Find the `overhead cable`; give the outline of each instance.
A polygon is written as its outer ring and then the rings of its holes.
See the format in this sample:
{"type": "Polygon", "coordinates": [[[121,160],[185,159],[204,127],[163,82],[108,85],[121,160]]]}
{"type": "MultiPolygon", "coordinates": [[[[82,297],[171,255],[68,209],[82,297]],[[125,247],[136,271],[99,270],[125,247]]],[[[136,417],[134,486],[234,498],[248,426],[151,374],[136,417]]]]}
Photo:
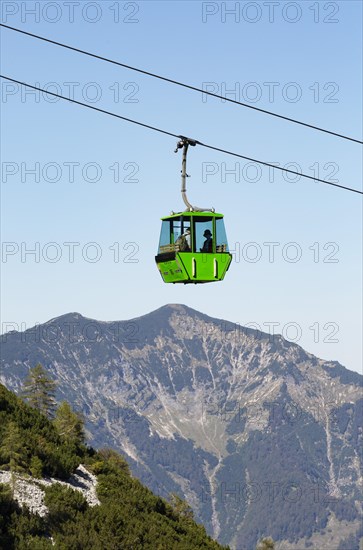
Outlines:
{"type": "MultiPolygon", "coordinates": [[[[185,137],[151,125],[125,117],[116,113],[99,108],[61,95],[17,80],[1,74],[0,77],[25,87],[27,87],[64,100],[108,115],[134,124],[166,135],[178,138],[182,138],[185,137]]],[[[340,188],[345,190],[363,195],[362,191],[346,186],[324,180],[302,173],[285,168],[279,166],[246,156],[224,149],[201,142],[197,140],[193,140],[197,144],[203,147],[233,156],[264,165],[278,170],[296,175],[318,182],[340,188]]]]}
{"type": "Polygon", "coordinates": [[[303,126],[353,142],[363,144],[363,141],[314,125],[261,108],[223,96],[210,91],[206,90],[169,78],[129,65],[113,60],[109,58],[56,41],[24,30],[0,23],[0,26],[19,33],[59,46],[88,56],[97,59],[134,71],[163,81],[167,82],[210,96],[221,99],[227,102],[239,105],[281,119],[303,126]]]}

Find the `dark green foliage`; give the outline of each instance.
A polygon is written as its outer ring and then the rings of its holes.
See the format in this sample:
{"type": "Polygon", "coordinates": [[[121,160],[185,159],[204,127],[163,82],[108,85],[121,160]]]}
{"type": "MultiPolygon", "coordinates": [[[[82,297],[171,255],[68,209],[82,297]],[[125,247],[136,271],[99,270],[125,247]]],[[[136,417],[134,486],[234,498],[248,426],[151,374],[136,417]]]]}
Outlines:
{"type": "Polygon", "coordinates": [[[54,485],[45,489],[45,505],[48,507],[49,513],[48,519],[49,523],[52,527],[57,527],[58,523],[63,523],[71,520],[75,518],[77,514],[86,510],[88,506],[85,499],[81,493],[70,488],[60,485],[54,485]]]}
{"type": "MultiPolygon", "coordinates": [[[[124,425],[125,432],[130,442],[137,447],[139,456],[150,466],[150,474],[147,478],[143,471],[143,482],[167,499],[169,494],[180,492],[180,487],[167,472],[174,472],[184,478],[189,480],[189,488],[202,499],[209,484],[205,471],[205,463],[211,468],[216,466],[218,462],[214,455],[200,448],[196,448],[191,440],[187,440],[176,434],[173,440],[163,439],[156,433],[150,435],[149,422],[142,416],[138,422],[130,422],[124,425]],[[161,486],[167,490],[161,492],[154,480],[159,480],[161,486]]],[[[199,510],[199,519],[208,529],[212,530],[212,526],[208,519],[212,515],[211,499],[206,498],[199,510]]],[[[138,476],[137,465],[133,470],[138,476]]]]}
{"type": "Polygon", "coordinates": [[[114,450],[108,448],[99,450],[96,458],[102,459],[93,463],[93,468],[94,470],[98,464],[99,472],[95,471],[95,473],[105,473],[120,470],[128,474],[130,473],[128,464],[125,459],[114,450]]]}
{"type": "Polygon", "coordinates": [[[41,459],[37,456],[33,456],[30,461],[30,471],[32,476],[36,478],[40,478],[42,477],[43,465],[41,459]]]}
{"type": "Polygon", "coordinates": [[[82,461],[86,451],[85,447],[71,442],[63,442],[54,425],[42,414],[37,410],[27,405],[0,384],[0,464],[3,469],[22,470],[30,474],[33,470],[35,476],[41,474],[56,477],[63,479],[68,479],[70,475],[82,461]]]}
{"type": "Polygon", "coordinates": [[[26,452],[25,468],[38,475],[51,472],[55,476],[61,474],[65,478],[81,461],[98,477],[97,493],[102,505],[90,507],[81,493],[60,484],[45,488],[45,503],[50,513],[43,519],[25,509],[20,509],[12,499],[10,488],[0,485],[0,547],[9,550],[42,550],[52,548],[51,536],[59,550],[135,550],[139,549],[172,550],[216,549],[223,548],[208,536],[203,526],[195,524],[190,506],[176,495],[172,496],[172,505],[160,497],[156,496],[136,479],[131,477],[129,467],[124,458],[111,449],[104,449],[97,452],[85,448],[72,438],[61,437],[52,423],[36,410],[26,405],[0,385],[0,437],[8,430],[16,430],[26,452]]]}
{"type": "Polygon", "coordinates": [[[50,540],[46,538],[46,525],[43,519],[30,513],[25,509],[21,509],[12,499],[12,492],[8,486],[0,484],[0,548],[8,550],[23,550],[27,549],[40,550],[52,548],[50,540]]]}
{"type": "Polygon", "coordinates": [[[176,514],[187,519],[193,520],[194,519],[194,515],[191,507],[182,499],[176,494],[172,492],[171,496],[170,503],[173,509],[176,514]]]}
{"type": "Polygon", "coordinates": [[[79,445],[83,443],[85,439],[83,421],[79,414],[73,411],[71,407],[67,402],[63,401],[59,406],[56,411],[54,422],[58,432],[64,440],[74,444],[79,445]]]}
{"type": "Polygon", "coordinates": [[[47,528],[45,520],[37,515],[32,514],[26,509],[22,510],[18,509],[17,513],[13,514],[10,519],[10,523],[8,526],[8,530],[14,542],[14,547],[16,550],[20,549],[39,548],[39,549],[52,547],[50,540],[46,538],[47,528]]]}
{"type": "MultiPolygon", "coordinates": [[[[131,548],[135,545],[141,548],[155,548],[156,540],[160,548],[183,548],[187,549],[200,548],[220,548],[220,546],[207,536],[204,527],[195,524],[190,516],[188,505],[179,499],[183,506],[180,510],[172,506],[143,486],[138,480],[131,478],[123,463],[119,463],[114,460],[115,456],[111,456],[102,461],[103,465],[97,463],[99,485],[98,494],[102,504],[99,510],[103,520],[100,525],[100,541],[106,544],[112,544],[106,548],[131,548]]],[[[97,511],[93,509],[93,515],[97,511]]]]}
{"type": "Polygon", "coordinates": [[[23,391],[23,396],[31,406],[39,410],[49,418],[53,416],[56,404],[54,396],[55,396],[56,383],[50,378],[42,365],[39,362],[34,368],[30,369],[28,376],[24,382],[23,391]]]}
{"type": "Polygon", "coordinates": [[[25,470],[26,464],[26,453],[23,444],[22,435],[17,425],[13,420],[8,423],[3,431],[0,449],[1,467],[7,469],[13,472],[21,472],[25,470]]]}
{"type": "Polygon", "coordinates": [[[11,548],[11,543],[12,539],[8,532],[8,527],[12,514],[18,509],[15,503],[12,499],[12,492],[9,486],[0,483],[0,548],[11,548]]]}

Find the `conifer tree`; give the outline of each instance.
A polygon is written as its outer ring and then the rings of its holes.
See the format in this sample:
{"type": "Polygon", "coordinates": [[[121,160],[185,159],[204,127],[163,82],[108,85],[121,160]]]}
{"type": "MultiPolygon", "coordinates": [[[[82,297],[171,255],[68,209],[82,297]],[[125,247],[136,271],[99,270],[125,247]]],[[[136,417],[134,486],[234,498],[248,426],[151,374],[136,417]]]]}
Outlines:
{"type": "Polygon", "coordinates": [[[59,406],[56,411],[54,422],[54,424],[60,436],[71,443],[79,444],[83,443],[85,438],[84,429],[84,422],[80,415],[73,411],[69,403],[63,401],[59,406]]]}
{"type": "Polygon", "coordinates": [[[19,429],[17,425],[14,421],[10,421],[6,427],[5,432],[0,447],[1,462],[6,461],[3,466],[7,465],[12,472],[24,470],[26,456],[26,452],[24,448],[24,443],[19,429]]]}
{"type": "Polygon", "coordinates": [[[30,369],[28,376],[24,383],[23,392],[23,396],[31,406],[39,410],[49,418],[53,417],[56,404],[54,396],[55,396],[56,383],[50,378],[42,365],[39,362],[34,368],[30,369]]]}
{"type": "Polygon", "coordinates": [[[192,520],[194,519],[194,515],[192,509],[187,502],[182,499],[175,493],[171,493],[170,497],[171,497],[170,503],[176,513],[181,516],[187,519],[192,520]]]}
{"type": "Polygon", "coordinates": [[[12,496],[15,492],[16,481],[15,472],[23,472],[25,469],[25,459],[26,459],[24,446],[20,431],[17,425],[14,421],[10,421],[7,426],[0,446],[1,463],[5,460],[5,464],[2,464],[2,468],[9,468],[11,472],[11,484],[12,496]]]}
{"type": "Polygon", "coordinates": [[[41,459],[37,456],[32,456],[30,463],[30,471],[33,477],[37,478],[41,478],[42,477],[42,473],[43,465],[41,459]]]}

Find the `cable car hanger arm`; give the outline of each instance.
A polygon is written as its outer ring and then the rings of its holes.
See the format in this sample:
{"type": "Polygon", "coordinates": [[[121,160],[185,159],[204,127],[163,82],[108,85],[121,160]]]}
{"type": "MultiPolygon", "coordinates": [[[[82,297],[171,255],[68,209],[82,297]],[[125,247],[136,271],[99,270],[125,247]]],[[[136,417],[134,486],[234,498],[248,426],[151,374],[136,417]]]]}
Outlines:
{"type": "Polygon", "coordinates": [[[187,207],[189,211],[195,211],[199,212],[208,211],[213,212],[216,210],[213,208],[204,208],[193,206],[188,200],[186,193],[186,178],[189,177],[186,172],[187,154],[188,149],[189,145],[194,146],[201,143],[196,140],[191,139],[184,136],[179,136],[180,138],[176,146],[175,153],[177,153],[179,149],[183,149],[182,161],[181,180],[181,192],[184,203],[187,207]]]}

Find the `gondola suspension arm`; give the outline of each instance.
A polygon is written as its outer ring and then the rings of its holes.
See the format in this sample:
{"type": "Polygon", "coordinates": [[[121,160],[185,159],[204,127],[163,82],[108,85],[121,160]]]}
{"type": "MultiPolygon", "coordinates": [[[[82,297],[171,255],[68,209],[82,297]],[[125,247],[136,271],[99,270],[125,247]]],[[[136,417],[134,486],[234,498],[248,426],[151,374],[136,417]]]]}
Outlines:
{"type": "Polygon", "coordinates": [[[186,193],[186,178],[189,177],[186,172],[187,157],[187,153],[189,145],[194,147],[198,142],[189,138],[182,136],[178,136],[181,138],[176,147],[175,152],[176,154],[179,149],[183,149],[182,161],[181,180],[181,192],[183,200],[186,206],[189,211],[197,211],[201,212],[206,211],[214,212],[216,210],[213,208],[204,208],[193,206],[188,200],[186,193]]]}

